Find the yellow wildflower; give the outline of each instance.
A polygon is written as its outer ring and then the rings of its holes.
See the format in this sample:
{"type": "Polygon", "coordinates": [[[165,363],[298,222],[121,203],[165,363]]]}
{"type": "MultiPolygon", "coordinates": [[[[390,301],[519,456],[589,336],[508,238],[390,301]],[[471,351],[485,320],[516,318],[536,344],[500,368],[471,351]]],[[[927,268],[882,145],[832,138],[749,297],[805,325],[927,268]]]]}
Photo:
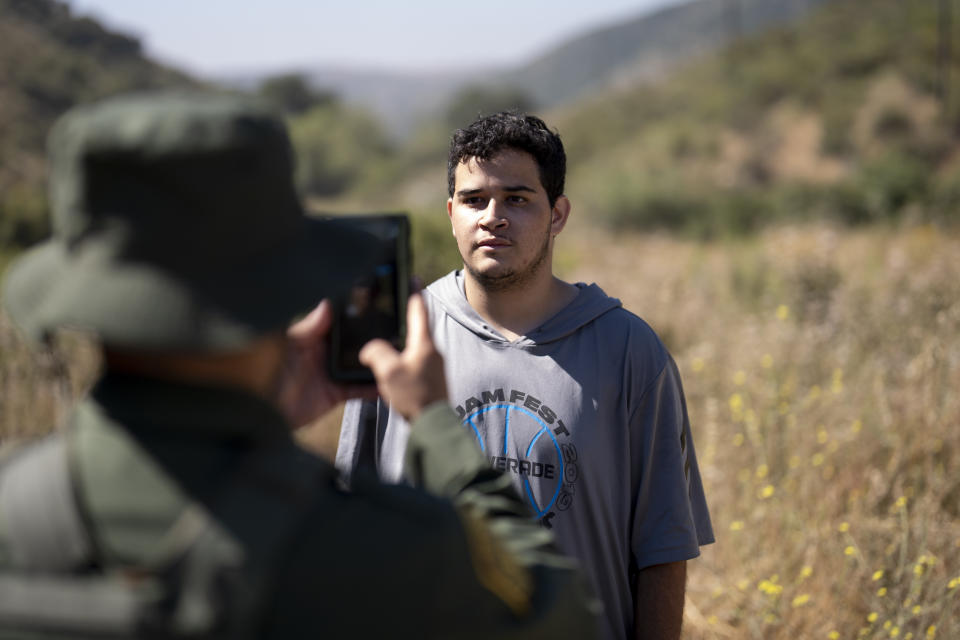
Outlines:
{"type": "Polygon", "coordinates": [[[730,523],[730,531],[741,531],[744,527],[744,522],[740,520],[736,520],[730,523]]]}
{"type": "Polygon", "coordinates": [[[933,638],[935,637],[937,628],[935,624],[933,624],[928,627],[926,631],[926,636],[929,638],[933,638]]]}
{"type": "Polygon", "coordinates": [[[691,363],[691,367],[694,372],[699,372],[703,371],[705,367],[705,363],[704,359],[699,357],[695,357],[691,363]]]}
{"type": "Polygon", "coordinates": [[[827,635],[828,640],[837,640],[841,637],[840,636],[839,632],[835,630],[831,630],[827,635]]]}
{"type": "Polygon", "coordinates": [[[792,600],[792,607],[797,608],[805,605],[809,603],[810,599],[810,595],[805,593],[797,596],[792,600]]]}
{"type": "Polygon", "coordinates": [[[856,549],[852,546],[846,546],[844,550],[844,554],[848,556],[852,556],[856,554],[856,549]]]}
{"type": "Polygon", "coordinates": [[[831,384],[831,390],[834,395],[842,393],[844,388],[843,379],[843,373],[842,369],[838,368],[833,371],[833,374],[831,384]]]}
{"type": "Polygon", "coordinates": [[[738,421],[741,417],[741,415],[744,405],[742,396],[738,393],[733,393],[728,400],[730,410],[734,417],[734,421],[738,421]]]}
{"type": "Polygon", "coordinates": [[[789,318],[790,312],[790,308],[786,305],[782,304],[777,307],[776,312],[776,316],[779,320],[784,321],[789,318]]]}
{"type": "Polygon", "coordinates": [[[736,386],[742,386],[746,381],[746,374],[743,370],[739,370],[735,372],[733,377],[733,381],[736,386]]]}
{"type": "Polygon", "coordinates": [[[756,478],[759,479],[765,478],[769,472],[769,468],[767,464],[762,464],[757,467],[755,474],[756,478]]]}
{"type": "Polygon", "coordinates": [[[878,570],[873,573],[872,578],[873,581],[877,581],[881,579],[884,575],[884,571],[882,570],[878,570]]]}
{"type": "Polygon", "coordinates": [[[880,597],[884,597],[887,593],[887,588],[885,587],[881,587],[877,592],[877,596],[880,597]]]}
{"type": "Polygon", "coordinates": [[[878,617],[878,615],[876,612],[872,612],[867,616],[867,620],[872,623],[876,621],[878,617]]]}
{"type": "Polygon", "coordinates": [[[838,526],[838,531],[842,533],[849,531],[850,527],[849,523],[845,521],[838,526]]]}
{"type": "Polygon", "coordinates": [[[771,497],[775,493],[775,489],[773,485],[765,485],[760,492],[761,499],[767,499],[771,497]]]}
{"type": "Polygon", "coordinates": [[[811,576],[813,572],[813,567],[806,565],[802,567],[800,574],[801,579],[805,579],[811,576]]]}

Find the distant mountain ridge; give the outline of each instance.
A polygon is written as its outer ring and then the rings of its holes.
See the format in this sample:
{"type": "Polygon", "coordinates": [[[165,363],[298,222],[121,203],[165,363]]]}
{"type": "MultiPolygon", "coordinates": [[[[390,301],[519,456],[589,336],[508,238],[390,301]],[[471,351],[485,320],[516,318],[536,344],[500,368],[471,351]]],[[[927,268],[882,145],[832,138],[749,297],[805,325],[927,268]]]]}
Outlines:
{"type": "Polygon", "coordinates": [[[549,107],[574,99],[592,89],[603,88],[611,84],[655,78],[692,56],[715,49],[737,38],[755,33],[769,27],[792,22],[817,6],[832,0],[696,0],[641,15],[631,20],[596,29],[547,51],[529,63],[505,75],[501,80],[526,89],[538,103],[549,107]]]}
{"type": "MultiPolygon", "coordinates": [[[[369,108],[381,118],[390,130],[401,135],[414,127],[418,120],[439,113],[459,90],[468,85],[480,84],[518,87],[527,92],[541,108],[550,108],[612,85],[654,79],[693,56],[715,49],[737,37],[755,33],[766,28],[794,21],[828,0],[693,0],[592,29],[579,36],[544,51],[529,62],[510,69],[475,69],[470,72],[396,73],[373,70],[321,69],[299,69],[315,87],[332,90],[346,100],[369,108]]],[[[265,76],[254,74],[218,78],[227,84],[248,88],[256,85],[265,76]]]]}

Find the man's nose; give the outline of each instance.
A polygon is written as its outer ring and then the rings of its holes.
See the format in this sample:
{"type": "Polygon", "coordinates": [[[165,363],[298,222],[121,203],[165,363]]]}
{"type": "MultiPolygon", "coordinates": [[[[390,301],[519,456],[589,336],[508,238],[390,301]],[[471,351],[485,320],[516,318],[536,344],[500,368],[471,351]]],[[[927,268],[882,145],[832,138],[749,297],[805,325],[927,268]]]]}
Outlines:
{"type": "Polygon", "coordinates": [[[494,198],[490,198],[485,209],[481,211],[478,221],[479,226],[486,229],[502,228],[508,226],[508,220],[505,215],[504,205],[494,198]]]}

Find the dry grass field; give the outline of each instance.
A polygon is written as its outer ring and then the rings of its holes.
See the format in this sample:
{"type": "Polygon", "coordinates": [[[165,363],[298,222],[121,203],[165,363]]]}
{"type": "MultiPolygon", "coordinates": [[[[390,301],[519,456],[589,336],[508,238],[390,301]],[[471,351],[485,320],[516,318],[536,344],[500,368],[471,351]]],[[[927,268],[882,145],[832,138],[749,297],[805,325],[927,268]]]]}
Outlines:
{"type": "Polygon", "coordinates": [[[960,237],[924,227],[901,231],[841,231],[818,227],[774,230],[755,240],[703,245],[662,238],[628,238],[604,247],[587,238],[577,241],[571,277],[596,282],[646,319],[668,343],[681,369],[717,540],[690,568],[685,639],[960,638],[960,237]]]}
{"type": "MultiPolygon", "coordinates": [[[[717,539],[690,568],[684,639],[724,638],[775,639],[960,638],[960,365],[960,236],[930,228],[847,231],[818,226],[772,230],[754,239],[706,244],[662,237],[594,235],[578,230],[561,238],[562,273],[569,278],[596,282],[649,322],[667,342],[681,369],[717,539]]],[[[41,353],[30,353],[0,315],[0,443],[53,426],[96,374],[96,352],[82,338],[68,337],[41,353]]]]}

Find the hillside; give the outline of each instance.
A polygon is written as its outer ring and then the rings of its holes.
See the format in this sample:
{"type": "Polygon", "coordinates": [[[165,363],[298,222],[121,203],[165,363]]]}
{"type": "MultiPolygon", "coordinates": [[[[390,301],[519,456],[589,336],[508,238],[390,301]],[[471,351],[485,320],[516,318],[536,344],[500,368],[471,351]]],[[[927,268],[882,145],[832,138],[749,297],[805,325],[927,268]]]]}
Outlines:
{"type": "Polygon", "coordinates": [[[615,228],[664,228],[705,234],[749,230],[780,220],[827,218],[846,223],[891,222],[904,218],[938,221],[958,219],[960,158],[956,135],[960,114],[957,102],[940,99],[960,78],[960,59],[943,56],[960,33],[955,22],[950,33],[941,32],[937,2],[834,0],[799,22],[752,36],[683,67],[662,82],[605,93],[558,111],[551,119],[563,135],[573,163],[568,187],[597,220],[615,228]]]}
{"type": "Polygon", "coordinates": [[[71,106],[122,91],[170,86],[189,86],[197,83],[181,73],[156,64],[143,55],[139,41],[126,35],[109,31],[92,19],[73,15],[67,5],[53,0],[0,0],[0,158],[0,246],[10,242],[25,243],[44,233],[44,147],[46,134],[53,121],[71,106]]]}
{"type": "MultiPolygon", "coordinates": [[[[551,108],[613,85],[659,78],[677,65],[699,54],[712,51],[734,39],[798,19],[815,7],[830,0],[693,0],[651,13],[647,11],[616,23],[604,25],[586,25],[583,33],[548,48],[514,68],[474,68],[465,74],[462,70],[423,73],[329,68],[304,68],[295,70],[308,78],[315,87],[332,91],[344,99],[374,112],[396,137],[408,138],[418,123],[437,117],[466,85],[511,86],[526,92],[540,108],[551,108]]],[[[248,89],[255,87],[265,78],[261,75],[239,73],[217,78],[226,85],[248,89]]]]}
{"type": "MultiPolygon", "coordinates": [[[[825,219],[851,225],[912,221],[950,223],[960,220],[960,99],[960,54],[949,59],[940,53],[948,49],[943,34],[960,43],[960,20],[946,34],[940,30],[939,3],[892,0],[834,0],[821,4],[801,19],[747,36],[716,51],[695,56],[658,81],[595,90],[579,100],[538,112],[563,136],[568,154],[567,190],[576,207],[572,223],[615,229],[660,229],[703,237],[750,233],[779,222],[825,219]],[[951,81],[953,100],[940,99],[951,81]]],[[[450,127],[437,121],[378,163],[364,165],[371,180],[355,185],[341,202],[325,203],[328,208],[344,205],[354,209],[389,207],[438,212],[445,198],[444,163],[450,127]]],[[[442,218],[424,217],[442,226],[442,218]]]]}
{"type": "Polygon", "coordinates": [[[526,89],[537,103],[545,107],[552,107],[604,87],[660,78],[677,65],[696,56],[716,49],[738,38],[760,32],[770,27],[795,21],[826,0],[695,0],[594,30],[548,50],[531,62],[499,79],[526,89]]]}

